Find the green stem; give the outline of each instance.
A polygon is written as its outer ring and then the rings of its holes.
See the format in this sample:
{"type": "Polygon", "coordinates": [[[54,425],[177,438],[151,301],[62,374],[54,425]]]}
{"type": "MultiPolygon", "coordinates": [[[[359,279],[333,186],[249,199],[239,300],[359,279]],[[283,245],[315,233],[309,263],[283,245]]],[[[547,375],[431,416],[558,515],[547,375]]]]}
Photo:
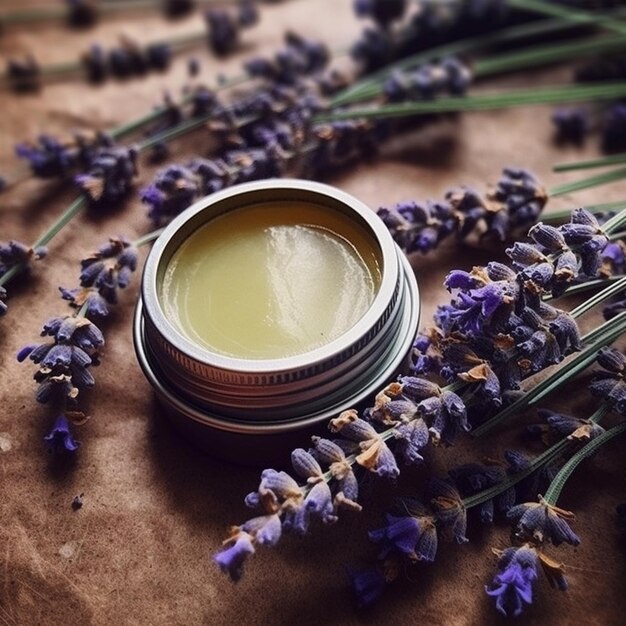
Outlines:
{"type": "Polygon", "coordinates": [[[550,197],[556,197],[585,189],[607,184],[613,182],[626,178],[626,168],[619,168],[602,174],[592,176],[568,183],[557,186],[551,189],[549,193],[550,197]]]}
{"type": "Polygon", "coordinates": [[[626,24],[617,20],[612,16],[599,12],[595,14],[577,9],[573,9],[556,4],[544,2],[537,0],[508,0],[508,5],[518,8],[524,9],[545,15],[555,17],[560,17],[568,20],[574,23],[588,23],[591,18],[595,18],[593,22],[601,26],[605,29],[624,34],[626,34],[626,24]]]}
{"type": "Polygon", "coordinates": [[[45,245],[51,241],[64,227],[68,223],[79,213],[86,207],[85,197],[81,196],[76,198],[51,226],[34,242],[33,247],[34,248],[45,245]]]}
{"type": "MultiPolygon", "coordinates": [[[[483,35],[440,46],[414,54],[400,61],[394,63],[376,72],[357,82],[334,96],[329,102],[332,107],[346,104],[369,98],[379,94],[381,85],[392,72],[406,69],[447,56],[463,54],[489,48],[498,44],[543,34],[570,29],[574,26],[570,21],[562,18],[556,18],[507,28],[488,35],[483,35]]],[[[594,19],[589,19],[590,23],[594,23],[594,19]]]]}
{"type": "Polygon", "coordinates": [[[579,317],[601,303],[623,291],[626,289],[626,276],[624,276],[599,292],[576,307],[569,312],[571,316],[575,318],[579,317]]]}
{"type": "Polygon", "coordinates": [[[622,35],[609,37],[595,38],[589,41],[577,41],[570,43],[553,44],[538,46],[508,54],[499,55],[477,61],[473,68],[473,74],[475,78],[490,76],[499,73],[545,65],[549,63],[583,57],[590,55],[624,50],[626,46],[626,38],[622,35]]]}
{"type": "MultiPolygon", "coordinates": [[[[45,245],[55,237],[58,232],[81,211],[86,205],[85,199],[82,196],[75,199],[51,226],[43,233],[39,237],[32,245],[32,249],[45,245]]],[[[0,275],[0,286],[7,284],[11,279],[19,274],[27,268],[28,264],[20,262],[10,267],[4,274],[0,275]]]]}
{"type": "Polygon", "coordinates": [[[490,488],[463,499],[464,506],[468,509],[482,504],[498,496],[517,484],[529,476],[541,467],[555,460],[565,449],[571,445],[571,441],[565,438],[552,446],[535,458],[525,470],[519,472],[490,488]]]}
{"type": "MultiPolygon", "coordinates": [[[[593,214],[603,213],[613,209],[626,208],[626,199],[618,201],[594,205],[586,205],[584,208],[593,214]]],[[[553,223],[560,222],[567,220],[571,217],[572,209],[563,209],[565,210],[552,211],[541,216],[544,223],[553,223]]]]}
{"type": "Polygon", "coordinates": [[[472,434],[476,437],[482,436],[510,416],[519,411],[530,407],[591,364],[595,359],[597,354],[602,347],[610,344],[622,335],[626,327],[626,312],[623,312],[613,318],[582,337],[582,341],[587,347],[559,369],[534,386],[522,396],[497,413],[497,414],[475,429],[472,434]]]}
{"type": "MultiPolygon", "coordinates": [[[[576,284],[566,289],[564,293],[558,296],[558,298],[566,297],[587,291],[599,287],[603,287],[609,284],[613,284],[622,279],[622,276],[612,276],[605,279],[596,279],[576,284]]],[[[548,294],[544,299],[545,301],[555,300],[556,298],[548,294]]]]}
{"type": "Polygon", "coordinates": [[[139,237],[131,244],[136,247],[140,247],[149,243],[151,243],[157,239],[163,232],[166,229],[163,227],[139,237]]]}
{"type": "MultiPolygon", "coordinates": [[[[482,504],[503,493],[523,480],[540,468],[558,458],[563,451],[572,443],[570,439],[566,437],[549,448],[534,459],[526,469],[508,478],[494,486],[464,499],[463,503],[466,508],[471,508],[482,504]]],[[[602,403],[592,416],[588,418],[588,422],[597,424],[612,410],[606,403],[602,403]]]]}
{"type": "Polygon", "coordinates": [[[553,172],[560,172],[609,166],[626,163],[626,153],[622,153],[596,159],[567,163],[562,163],[558,164],[553,167],[553,172]]]}
{"type": "Polygon", "coordinates": [[[394,118],[436,113],[499,109],[527,105],[549,104],[551,103],[611,100],[626,96],[626,83],[601,83],[590,85],[579,85],[555,87],[539,89],[518,90],[511,92],[458,97],[447,97],[430,101],[399,103],[342,110],[338,111],[332,110],[314,117],[314,122],[321,121],[394,118]]]}
{"type": "Polygon", "coordinates": [[[584,447],[573,455],[564,465],[554,478],[546,492],[543,499],[548,503],[555,506],[567,481],[579,464],[586,458],[593,454],[603,445],[626,431],[626,421],[617,425],[589,441],[584,447]]]}

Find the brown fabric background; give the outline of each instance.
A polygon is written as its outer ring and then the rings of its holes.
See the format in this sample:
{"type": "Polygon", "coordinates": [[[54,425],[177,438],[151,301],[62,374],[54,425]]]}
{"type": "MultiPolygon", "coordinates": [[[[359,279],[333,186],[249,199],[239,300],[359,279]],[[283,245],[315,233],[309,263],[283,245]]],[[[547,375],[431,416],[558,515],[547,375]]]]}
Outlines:
{"type": "MultiPolygon", "coordinates": [[[[10,312],[0,323],[0,624],[345,624],[352,623],[473,625],[503,622],[482,589],[492,576],[495,560],[489,548],[509,546],[508,526],[470,527],[470,545],[442,545],[436,564],[413,573],[415,580],[395,585],[375,609],[356,613],[347,590],[344,565],[365,566],[376,556],[365,531],[379,526],[392,489],[370,480],[363,487],[365,510],[361,515],[346,514],[333,528],[317,528],[305,539],[286,538],[276,550],[261,549],[249,564],[246,577],[236,588],[220,573],[209,557],[219,546],[228,525],[246,519],[243,496],[257,485],[258,471],[212,460],[191,447],[164,424],[134,357],[130,328],[138,277],[105,325],[107,343],[102,365],[95,372],[98,385],[85,404],[93,417],[77,434],[83,444],[72,467],[56,466],[46,454],[41,438],[50,425],[50,415],[33,400],[32,366],[14,361],[19,346],[36,339],[43,320],[68,310],[57,294],[57,285],[74,286],[79,259],[110,235],[122,233],[132,237],[150,230],[144,207],[135,199],[113,215],[81,216],[52,243],[48,260],[36,267],[32,277],[10,284],[10,312]],[[72,497],[84,491],[85,505],[78,513],[71,510],[72,497]]],[[[495,182],[503,164],[518,164],[531,168],[550,185],[577,177],[551,174],[551,163],[598,154],[593,140],[585,149],[557,149],[550,144],[549,108],[537,108],[464,115],[392,141],[377,160],[345,171],[329,180],[375,207],[408,198],[439,197],[450,185],[495,182]]],[[[535,603],[519,624],[623,624],[625,564],[612,510],[625,497],[624,440],[582,467],[566,489],[562,504],[578,513],[576,528],[584,540],[578,549],[563,547],[550,553],[567,564],[571,590],[566,594],[551,590],[540,574],[535,603]]],[[[179,56],[168,74],[94,88],[75,81],[49,86],[38,97],[0,93],[0,172],[13,169],[12,143],[45,131],[58,134],[76,128],[107,128],[143,112],[158,102],[165,87],[175,94],[186,81],[186,58],[179,56]]],[[[56,24],[10,31],[0,39],[0,56],[30,50],[48,63],[74,57],[95,38],[110,45],[122,30],[144,41],[201,27],[199,15],[168,25],[158,12],[146,12],[121,19],[107,19],[95,30],[76,34],[56,24]]],[[[343,48],[362,27],[352,17],[350,0],[292,0],[262,8],[262,25],[244,34],[246,53],[272,50],[287,27],[343,48]]],[[[33,240],[65,207],[74,193],[53,183],[31,181],[0,197],[0,239],[33,240]]],[[[517,419],[507,433],[497,433],[473,445],[465,439],[449,450],[430,450],[425,468],[406,473],[397,490],[407,495],[417,490],[426,476],[464,460],[499,455],[507,445],[518,444],[524,419],[517,419]]],[[[440,253],[413,259],[423,295],[423,320],[427,322],[437,302],[446,297],[441,282],[446,270],[488,260],[491,252],[446,246],[440,253]]],[[[570,407],[580,415],[591,415],[594,403],[577,383],[549,398],[548,407],[570,407]]],[[[551,203],[552,208],[624,198],[626,184],[617,184],[551,203]]],[[[570,70],[560,69],[513,76],[496,84],[523,87],[568,80],[570,70]]],[[[219,72],[235,75],[243,54],[220,64],[201,48],[202,79],[209,81],[219,72]]],[[[206,153],[206,138],[198,132],[194,137],[176,143],[179,158],[206,153]]],[[[154,170],[143,167],[140,184],[149,181],[154,170]]],[[[2,1],[2,8],[26,3],[2,1]]]]}

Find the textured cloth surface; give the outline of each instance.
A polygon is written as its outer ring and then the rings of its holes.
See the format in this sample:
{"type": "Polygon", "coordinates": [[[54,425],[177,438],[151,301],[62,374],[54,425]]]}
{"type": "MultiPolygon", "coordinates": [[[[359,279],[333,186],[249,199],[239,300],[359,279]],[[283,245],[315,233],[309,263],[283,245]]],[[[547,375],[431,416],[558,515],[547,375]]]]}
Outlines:
{"type": "MultiPolygon", "coordinates": [[[[336,624],[343,623],[475,625],[503,622],[483,590],[496,569],[491,549],[509,546],[509,526],[482,527],[471,521],[467,546],[443,545],[435,565],[417,570],[413,580],[393,585],[378,606],[365,612],[356,612],[348,592],[345,566],[363,567],[375,559],[375,548],[367,542],[366,530],[381,526],[382,514],[393,490],[373,480],[363,486],[364,513],[346,513],[333,528],[316,528],[306,539],[286,538],[276,550],[259,549],[240,584],[234,587],[210,560],[230,524],[245,521],[244,495],[257,486],[258,471],[215,461],[196,450],[165,425],[133,354],[131,325],[138,275],[104,326],[107,342],[86,407],[93,418],[77,432],[82,444],[74,464],[59,466],[47,455],[41,439],[52,423],[48,411],[35,403],[31,364],[18,364],[14,356],[21,345],[36,340],[43,320],[68,311],[56,288],[77,284],[78,260],[112,234],[134,237],[152,228],[136,195],[120,212],[80,217],[51,243],[49,259],[35,268],[31,278],[11,284],[8,316],[0,322],[0,398],[0,624],[336,624]],[[84,507],[73,512],[72,498],[84,492],[84,507]]],[[[511,111],[469,114],[442,121],[389,142],[376,160],[342,171],[327,180],[375,207],[405,199],[437,198],[455,184],[483,186],[496,181],[504,164],[529,167],[550,186],[580,176],[551,174],[552,163],[597,155],[593,140],[586,148],[557,149],[550,142],[549,108],[532,107],[511,111]]],[[[535,603],[518,623],[602,625],[623,624],[625,564],[613,507],[626,498],[622,440],[583,465],[565,490],[561,505],[578,513],[575,529],[583,539],[579,548],[563,547],[550,553],[566,563],[571,589],[567,594],[551,590],[544,578],[536,586],[535,603]]],[[[62,134],[76,128],[108,128],[152,108],[166,88],[176,95],[186,80],[186,55],[177,57],[169,72],[126,83],[112,81],[96,89],[78,81],[49,85],[38,96],[0,93],[0,173],[13,169],[12,143],[45,132],[62,134]]],[[[244,55],[274,49],[287,27],[327,41],[333,48],[343,48],[362,27],[352,16],[349,0],[294,0],[263,6],[261,25],[244,33],[245,51],[221,63],[200,48],[201,80],[211,81],[218,72],[234,76],[244,55]]],[[[0,40],[0,56],[31,51],[42,61],[55,62],[77,57],[95,39],[112,46],[121,31],[146,41],[203,27],[199,15],[167,24],[158,11],[105,20],[93,31],[71,33],[58,24],[10,30],[0,40]]],[[[33,240],[70,202],[74,192],[53,183],[30,181],[0,197],[0,239],[33,240]]],[[[464,438],[453,448],[429,450],[425,467],[405,474],[396,491],[407,495],[417,490],[427,476],[465,460],[499,456],[507,446],[521,445],[523,424],[536,418],[530,414],[514,420],[509,432],[493,434],[475,444],[464,438]]],[[[491,258],[490,251],[448,246],[430,256],[412,258],[423,296],[422,322],[427,323],[437,302],[446,297],[441,279],[452,266],[468,269],[491,258]]],[[[545,405],[591,415],[595,403],[577,382],[551,397],[545,405]]],[[[494,83],[498,87],[519,87],[568,81],[571,71],[560,69],[517,75],[494,83]]],[[[625,197],[624,183],[551,202],[552,209],[625,197]]],[[[201,133],[175,143],[175,155],[181,159],[207,152],[201,133]]],[[[150,180],[155,168],[144,167],[138,187],[150,180]]]]}

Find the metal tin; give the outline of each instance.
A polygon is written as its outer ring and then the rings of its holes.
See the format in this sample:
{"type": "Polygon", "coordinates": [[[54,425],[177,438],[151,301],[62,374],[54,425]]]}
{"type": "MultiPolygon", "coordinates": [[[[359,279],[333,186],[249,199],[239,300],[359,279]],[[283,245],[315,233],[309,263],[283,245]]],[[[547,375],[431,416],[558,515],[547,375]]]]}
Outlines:
{"type": "Polygon", "coordinates": [[[419,295],[412,269],[380,220],[366,205],[343,191],[323,184],[302,180],[272,179],[235,186],[200,200],[171,223],[153,246],[144,269],[141,296],[135,313],[134,342],[140,365],[169,414],[207,448],[222,457],[241,460],[241,447],[254,448],[257,458],[246,457],[249,462],[264,462],[291,442],[292,435],[317,429],[331,417],[370,398],[393,376],[410,350],[419,319],[419,295]],[[345,334],[317,349],[291,357],[267,360],[236,359],[212,352],[190,341],[166,317],[160,303],[160,290],[165,270],[173,254],[188,236],[213,218],[231,210],[263,202],[284,200],[305,201],[338,211],[354,220],[370,234],[379,252],[381,282],[373,303],[363,317],[345,334]],[[262,435],[262,446],[253,445],[257,435],[262,435]]]}

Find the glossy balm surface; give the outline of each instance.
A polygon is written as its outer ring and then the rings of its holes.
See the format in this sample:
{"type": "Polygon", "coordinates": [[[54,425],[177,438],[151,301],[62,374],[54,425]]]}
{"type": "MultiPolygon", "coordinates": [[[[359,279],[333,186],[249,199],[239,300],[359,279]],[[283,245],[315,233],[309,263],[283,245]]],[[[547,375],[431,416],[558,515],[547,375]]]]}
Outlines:
{"type": "Polygon", "coordinates": [[[372,304],[380,282],[380,270],[376,245],[363,228],[339,212],[325,207],[299,201],[264,203],[233,210],[216,217],[189,236],[171,258],[165,272],[160,300],[165,314],[188,339],[214,352],[240,359],[277,359],[301,354],[322,346],[341,336],[355,325],[372,304]]]}

